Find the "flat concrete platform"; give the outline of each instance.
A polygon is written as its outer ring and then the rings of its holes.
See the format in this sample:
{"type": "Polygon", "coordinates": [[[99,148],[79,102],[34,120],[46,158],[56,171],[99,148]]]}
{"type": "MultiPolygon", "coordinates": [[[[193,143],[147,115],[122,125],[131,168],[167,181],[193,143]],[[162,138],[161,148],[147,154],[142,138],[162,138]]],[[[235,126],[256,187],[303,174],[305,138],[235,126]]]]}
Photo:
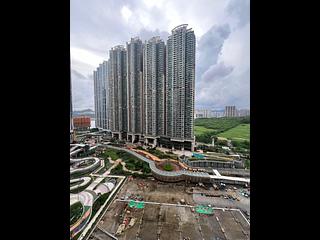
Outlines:
{"type": "MultiPolygon", "coordinates": [[[[238,211],[215,209],[213,215],[206,215],[195,212],[193,207],[197,204],[193,199],[192,194],[189,194],[185,191],[186,187],[182,185],[171,185],[149,180],[138,180],[134,179],[126,183],[118,194],[118,201],[114,201],[110,206],[106,213],[102,218],[98,225],[102,229],[114,235],[125,218],[135,219],[135,223],[132,227],[128,227],[120,234],[116,235],[117,239],[122,240],[131,240],[135,239],[144,240],[155,240],[159,239],[168,240],[172,239],[177,240],[181,239],[200,240],[222,239],[231,240],[241,240],[250,239],[250,226],[242,214],[238,211]],[[155,203],[145,203],[144,209],[134,209],[128,207],[128,202],[120,201],[120,199],[128,199],[133,194],[143,197],[143,201],[149,201],[155,203]],[[185,205],[178,204],[180,199],[185,199],[185,205]],[[162,205],[157,203],[169,203],[173,205],[162,205]]],[[[104,234],[100,229],[96,228],[88,239],[113,239],[104,234]]]]}

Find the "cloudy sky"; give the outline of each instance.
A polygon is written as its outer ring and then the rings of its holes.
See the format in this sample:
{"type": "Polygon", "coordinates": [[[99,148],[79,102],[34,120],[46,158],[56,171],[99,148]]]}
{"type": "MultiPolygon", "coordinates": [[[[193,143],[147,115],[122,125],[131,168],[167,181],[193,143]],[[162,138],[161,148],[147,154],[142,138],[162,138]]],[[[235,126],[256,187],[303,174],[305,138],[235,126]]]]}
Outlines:
{"type": "Polygon", "coordinates": [[[239,108],[250,108],[250,0],[244,0],[71,0],[70,27],[70,43],[72,63],[72,79],[73,101],[74,110],[89,108],[94,109],[93,92],[93,70],[104,60],[108,60],[108,50],[115,45],[124,44],[132,37],[139,36],[143,41],[155,36],[161,36],[165,41],[175,26],[186,23],[194,29],[197,41],[196,62],[196,108],[222,108],[226,105],[235,105],[239,108]]]}

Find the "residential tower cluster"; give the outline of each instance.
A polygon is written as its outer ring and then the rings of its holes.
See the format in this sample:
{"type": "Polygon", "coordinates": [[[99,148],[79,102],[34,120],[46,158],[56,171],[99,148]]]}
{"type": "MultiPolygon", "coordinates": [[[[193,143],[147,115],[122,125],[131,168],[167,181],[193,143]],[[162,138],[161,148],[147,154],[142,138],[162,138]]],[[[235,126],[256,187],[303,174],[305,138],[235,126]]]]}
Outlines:
{"type": "Polygon", "coordinates": [[[196,41],[194,31],[185,23],[174,28],[166,43],[158,35],[144,42],[138,37],[132,38],[125,46],[119,45],[109,49],[109,60],[102,62],[94,72],[94,88],[96,127],[109,130],[116,139],[176,149],[184,149],[193,151],[195,142],[194,131],[195,66],[196,41]]]}
{"type": "Polygon", "coordinates": [[[194,117],[197,118],[219,118],[224,117],[228,118],[237,117],[243,117],[250,116],[250,109],[237,109],[236,106],[225,106],[225,109],[218,109],[214,110],[208,109],[196,109],[195,112],[194,117]]]}

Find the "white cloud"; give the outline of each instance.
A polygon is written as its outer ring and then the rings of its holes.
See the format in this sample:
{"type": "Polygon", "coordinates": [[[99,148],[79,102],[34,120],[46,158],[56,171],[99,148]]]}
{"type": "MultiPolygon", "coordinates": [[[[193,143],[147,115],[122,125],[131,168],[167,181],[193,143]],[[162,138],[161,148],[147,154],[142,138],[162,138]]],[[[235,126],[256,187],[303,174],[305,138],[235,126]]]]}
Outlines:
{"type": "Polygon", "coordinates": [[[87,101],[93,104],[93,90],[92,73],[101,62],[108,59],[109,49],[117,44],[125,44],[131,37],[138,36],[145,40],[158,34],[165,39],[175,26],[185,23],[194,29],[197,41],[196,82],[196,106],[213,107],[223,107],[225,103],[238,105],[249,106],[250,60],[250,0],[174,0],[89,0],[71,0],[71,25],[70,40],[72,60],[72,69],[82,75],[73,74],[73,84],[78,92],[74,97],[74,106],[86,106],[84,96],[88,97],[87,101]],[[77,89],[77,84],[82,85],[77,89]]]}
{"type": "Polygon", "coordinates": [[[74,47],[70,47],[72,63],[74,61],[79,61],[87,64],[93,66],[97,66],[105,59],[95,54],[91,51],[87,51],[89,50],[74,47]]]}
{"type": "Polygon", "coordinates": [[[248,24],[242,28],[238,29],[235,30],[225,42],[222,49],[221,54],[218,61],[223,61],[227,64],[231,65],[236,66],[236,67],[235,71],[240,72],[246,71],[250,66],[250,24],[248,24]]]}
{"type": "Polygon", "coordinates": [[[93,82],[92,75],[86,76],[82,75],[82,74],[75,70],[71,70],[72,84],[72,96],[73,106],[74,110],[78,110],[90,108],[90,109],[94,109],[93,98],[93,82]]]}
{"type": "Polygon", "coordinates": [[[143,2],[148,8],[157,7],[159,8],[162,7],[165,1],[163,0],[143,0],[143,2]]]}
{"type": "Polygon", "coordinates": [[[127,6],[123,6],[121,10],[121,14],[123,18],[124,18],[127,23],[130,18],[132,14],[132,12],[127,6]]]}

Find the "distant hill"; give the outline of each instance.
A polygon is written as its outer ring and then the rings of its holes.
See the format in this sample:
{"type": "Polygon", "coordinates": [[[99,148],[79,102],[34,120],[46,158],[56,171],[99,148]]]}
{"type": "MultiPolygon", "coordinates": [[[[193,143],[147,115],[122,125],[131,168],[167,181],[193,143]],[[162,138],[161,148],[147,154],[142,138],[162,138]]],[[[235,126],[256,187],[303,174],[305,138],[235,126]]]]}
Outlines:
{"type": "Polygon", "coordinates": [[[92,118],[96,117],[95,116],[95,112],[93,110],[89,109],[85,109],[83,110],[73,111],[73,116],[84,116],[82,115],[88,116],[92,118]]]}
{"type": "Polygon", "coordinates": [[[95,112],[93,110],[88,108],[89,109],[78,110],[73,112],[81,112],[79,113],[84,112],[95,112]]]}

